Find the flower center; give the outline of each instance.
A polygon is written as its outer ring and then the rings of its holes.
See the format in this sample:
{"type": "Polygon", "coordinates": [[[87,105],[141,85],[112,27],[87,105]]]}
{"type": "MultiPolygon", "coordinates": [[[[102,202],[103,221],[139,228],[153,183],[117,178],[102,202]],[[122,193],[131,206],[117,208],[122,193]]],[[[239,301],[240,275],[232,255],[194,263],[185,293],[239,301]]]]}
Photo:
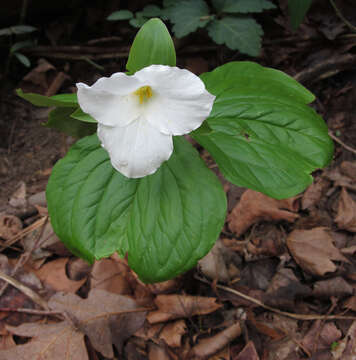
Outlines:
{"type": "Polygon", "coordinates": [[[144,103],[143,102],[148,100],[153,94],[152,90],[150,86],[143,86],[134,92],[134,95],[136,95],[140,98],[139,99],[140,104],[144,103]]]}

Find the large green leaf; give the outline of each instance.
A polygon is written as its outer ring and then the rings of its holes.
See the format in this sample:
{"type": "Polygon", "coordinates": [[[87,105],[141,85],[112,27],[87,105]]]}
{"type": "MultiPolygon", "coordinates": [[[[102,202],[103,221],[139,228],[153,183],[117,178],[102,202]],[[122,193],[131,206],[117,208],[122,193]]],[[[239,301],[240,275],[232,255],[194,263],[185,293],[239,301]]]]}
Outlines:
{"type": "Polygon", "coordinates": [[[72,115],[76,108],[63,107],[59,107],[54,109],[49,113],[49,117],[47,123],[42,124],[47,127],[56,129],[74,137],[79,138],[90,135],[96,132],[97,127],[96,124],[80,121],[72,117],[72,115]]]}
{"type": "Polygon", "coordinates": [[[296,30],[302,22],[304,18],[312,3],[312,0],[289,0],[288,3],[288,8],[291,19],[291,23],[293,30],[296,30]]]}
{"type": "Polygon", "coordinates": [[[290,197],[304,190],[312,181],[311,172],[328,164],[333,155],[333,144],[328,135],[328,130],[322,118],[308,105],[315,97],[301,85],[284,73],[249,62],[233,62],[222,66],[209,73],[205,73],[201,77],[210,92],[217,97],[208,121],[212,131],[206,134],[193,134],[193,137],[211,153],[225,177],[234,184],[256,190],[278,199],[290,197]]]}
{"type": "Polygon", "coordinates": [[[35,93],[24,93],[21,88],[16,90],[17,95],[28,101],[34,105],[38,106],[47,107],[53,106],[68,107],[77,107],[78,105],[77,94],[62,94],[56,95],[49,97],[45,96],[35,93]]]}
{"type": "Polygon", "coordinates": [[[265,10],[272,9],[276,7],[271,1],[265,0],[212,0],[214,6],[219,12],[234,13],[244,13],[261,12],[265,10]]]}
{"type": "Polygon", "coordinates": [[[123,256],[127,251],[129,264],[145,282],[154,282],[166,280],[189,269],[208,252],[216,240],[224,222],[226,207],[226,199],[220,183],[216,177],[205,165],[194,148],[183,138],[174,138],[174,151],[169,161],[165,162],[155,174],[139,179],[128,179],[112,168],[106,151],[101,147],[96,135],[78,141],[71,149],[65,158],[59,161],[54,167],[47,189],[48,206],[54,231],[73,253],[90,261],[111,255],[114,251],[119,251],[123,256]]]}
{"type": "Polygon", "coordinates": [[[169,7],[165,13],[165,14],[174,25],[172,29],[176,37],[180,38],[185,36],[192,32],[196,31],[199,27],[203,27],[212,19],[209,15],[209,8],[204,0],[187,0],[178,2],[173,6],[169,7]]]}
{"type": "Polygon", "coordinates": [[[171,37],[164,23],[159,19],[153,18],[146,22],[141,28],[137,34],[131,47],[128,60],[126,67],[130,75],[141,69],[150,65],[155,64],[174,66],[176,65],[176,57],[174,45],[171,37]]]}
{"type": "Polygon", "coordinates": [[[263,35],[263,31],[261,27],[253,18],[242,16],[228,16],[218,20],[214,19],[208,26],[208,35],[217,43],[226,45],[233,50],[238,50],[243,53],[253,56],[258,56],[261,48],[261,36],[263,35]]]}

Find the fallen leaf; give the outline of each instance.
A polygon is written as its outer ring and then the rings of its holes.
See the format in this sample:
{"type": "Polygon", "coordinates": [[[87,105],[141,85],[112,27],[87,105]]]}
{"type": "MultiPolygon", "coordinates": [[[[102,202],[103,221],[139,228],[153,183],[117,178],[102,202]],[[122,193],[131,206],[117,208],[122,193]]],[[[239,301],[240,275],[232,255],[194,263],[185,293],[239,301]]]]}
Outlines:
{"type": "Polygon", "coordinates": [[[301,342],[304,348],[308,350],[311,353],[325,349],[330,349],[332,343],[337,341],[341,338],[342,334],[340,330],[336,327],[334,323],[330,322],[323,324],[319,320],[314,322],[309,330],[301,342]]]}
{"type": "Polygon", "coordinates": [[[22,224],[21,220],[17,217],[13,215],[2,214],[1,216],[0,214],[0,237],[4,239],[5,240],[9,240],[13,238],[16,234],[20,232],[22,228],[22,224]]]}
{"type": "MultiPolygon", "coordinates": [[[[23,292],[12,286],[8,286],[7,288],[0,298],[0,308],[25,308],[32,309],[36,308],[36,304],[27,296],[23,292]]],[[[40,281],[35,274],[27,272],[20,268],[14,276],[15,279],[25,286],[31,289],[37,293],[44,290],[40,281]]],[[[30,314],[14,312],[0,312],[0,319],[6,319],[6,324],[17,325],[24,322],[33,321],[36,316],[30,314]]],[[[0,268],[3,273],[12,276],[13,271],[13,267],[9,262],[5,255],[0,254],[0,268]]],[[[0,279],[0,288],[4,285],[4,281],[0,279]]]]}
{"type": "Polygon", "coordinates": [[[331,260],[349,262],[333,244],[333,239],[332,237],[326,228],[319,227],[311,230],[295,230],[291,232],[287,238],[287,246],[294,259],[302,269],[314,275],[321,276],[328,272],[332,272],[336,271],[336,266],[331,260]]]}
{"type": "Polygon", "coordinates": [[[191,349],[191,355],[203,358],[207,357],[214,354],[236,338],[241,335],[241,328],[238,322],[229,327],[213,336],[199,340],[199,343],[191,349]]]}
{"type": "Polygon", "coordinates": [[[273,199],[261,193],[248,189],[243,194],[239,202],[229,215],[228,218],[228,223],[230,230],[238,236],[242,235],[250,226],[263,220],[268,221],[280,221],[284,220],[290,222],[294,222],[299,216],[295,213],[298,209],[297,197],[280,200],[273,199]]]}
{"type": "Polygon", "coordinates": [[[17,327],[7,326],[7,329],[16,336],[32,337],[32,340],[25,344],[21,345],[5,350],[0,350],[0,360],[19,359],[63,360],[64,359],[89,360],[84,341],[84,334],[76,329],[66,322],[61,322],[54,324],[26,323],[17,327]]]}
{"type": "Polygon", "coordinates": [[[134,300],[126,296],[114,294],[103,290],[95,289],[90,291],[87,299],[83,299],[74,294],[56,293],[50,300],[48,304],[51,309],[59,311],[66,311],[73,315],[79,322],[79,327],[84,334],[87,335],[93,347],[104,356],[111,359],[114,355],[112,345],[113,344],[121,351],[122,343],[139,329],[145,321],[146,311],[132,312],[139,307],[134,300]]]}
{"type": "Polygon", "coordinates": [[[90,279],[90,284],[92,289],[96,288],[108,291],[113,293],[120,294],[130,294],[131,292],[130,286],[127,280],[127,276],[129,269],[122,259],[117,260],[110,258],[95,262],[91,272],[90,279]]]}
{"type": "Polygon", "coordinates": [[[0,336],[0,350],[6,350],[12,348],[16,346],[16,344],[13,338],[13,336],[12,334],[8,334],[6,335],[0,336]]]}
{"type": "Polygon", "coordinates": [[[254,345],[252,341],[249,341],[244,348],[238,355],[235,359],[236,360],[258,360],[260,359],[258,355],[254,345]]]}
{"type": "Polygon", "coordinates": [[[337,215],[335,221],[340,229],[343,229],[352,232],[356,232],[356,203],[348,194],[345,188],[342,188],[339,200],[338,207],[337,215]]]}
{"type": "Polygon", "coordinates": [[[180,347],[181,345],[181,339],[187,330],[187,328],[184,320],[176,320],[178,321],[171,322],[164,326],[163,330],[160,333],[159,338],[165,341],[166,344],[171,347],[180,347]]]}
{"type": "Polygon", "coordinates": [[[302,197],[301,202],[301,207],[303,210],[308,209],[313,206],[317,205],[320,201],[323,195],[327,189],[329,187],[330,183],[329,181],[321,177],[314,183],[307,188],[302,197]]]}
{"type": "Polygon", "coordinates": [[[344,297],[352,295],[354,290],[352,286],[341,277],[332,278],[315,282],[313,288],[313,296],[317,298],[329,298],[332,296],[336,297],[340,299],[344,297]]]}
{"type": "Polygon", "coordinates": [[[310,288],[300,282],[291,269],[287,268],[280,268],[275,274],[270,282],[267,290],[263,298],[265,303],[271,306],[282,308],[292,311],[295,307],[295,302],[296,298],[299,298],[309,296],[311,292],[310,288]]]}
{"type": "Polygon", "coordinates": [[[350,327],[346,335],[342,340],[338,342],[337,347],[332,351],[333,357],[336,360],[355,360],[356,358],[356,321],[354,321],[350,327]]]}
{"type": "Polygon", "coordinates": [[[217,298],[185,295],[158,295],[154,301],[158,309],[149,313],[147,319],[151,324],[179,318],[185,318],[197,315],[203,315],[211,313],[219,309],[222,305],[216,303],[217,298]]]}
{"type": "Polygon", "coordinates": [[[77,258],[73,257],[72,259],[71,257],[67,264],[67,273],[69,278],[76,281],[80,280],[89,276],[90,270],[91,272],[92,267],[88,262],[80,258],[77,258]]]}
{"type": "Polygon", "coordinates": [[[39,278],[42,282],[49,286],[53,289],[57,291],[71,292],[74,293],[83,285],[87,278],[77,281],[69,279],[66,273],[66,265],[70,258],[60,258],[49,262],[44,265],[38,270],[34,270],[35,273],[39,278]]]}
{"type": "Polygon", "coordinates": [[[15,191],[11,196],[9,201],[9,205],[13,206],[11,207],[20,208],[24,207],[27,205],[26,196],[26,185],[24,181],[20,181],[15,191]]]}
{"type": "Polygon", "coordinates": [[[348,176],[351,180],[356,181],[356,161],[350,162],[352,161],[343,161],[340,165],[340,170],[344,175],[348,176]]]}
{"type": "Polygon", "coordinates": [[[201,272],[206,276],[213,280],[219,280],[217,281],[228,283],[234,276],[235,278],[238,274],[237,266],[233,267],[237,270],[232,269],[233,261],[233,257],[237,255],[231,250],[224,245],[221,240],[218,240],[213,247],[205,257],[198,261],[198,265],[201,272]]]}
{"type": "Polygon", "coordinates": [[[161,346],[155,343],[151,342],[149,344],[148,359],[151,360],[171,360],[171,359],[164,346],[161,346]]]}
{"type": "Polygon", "coordinates": [[[345,301],[343,305],[343,308],[345,308],[349,310],[355,311],[356,313],[356,296],[352,296],[345,300],[345,301]]]}

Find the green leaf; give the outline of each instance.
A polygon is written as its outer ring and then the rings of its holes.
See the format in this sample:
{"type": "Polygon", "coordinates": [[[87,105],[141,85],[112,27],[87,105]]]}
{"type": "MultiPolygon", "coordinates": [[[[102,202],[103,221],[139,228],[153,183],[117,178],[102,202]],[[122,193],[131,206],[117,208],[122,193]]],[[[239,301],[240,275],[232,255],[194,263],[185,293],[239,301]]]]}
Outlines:
{"type": "Polygon", "coordinates": [[[114,12],[107,17],[107,20],[112,21],[124,20],[128,20],[133,18],[133,14],[131,11],[127,10],[122,10],[114,12]]]}
{"type": "Polygon", "coordinates": [[[213,5],[219,12],[232,13],[246,13],[261,12],[265,10],[276,8],[276,7],[271,1],[265,0],[213,0],[213,5]]]}
{"type": "Polygon", "coordinates": [[[16,52],[14,52],[13,55],[17,58],[19,62],[23,64],[24,66],[29,67],[31,66],[31,63],[28,57],[20,53],[16,52]]]}
{"type": "Polygon", "coordinates": [[[291,19],[291,24],[294,31],[297,29],[302,22],[304,18],[312,3],[312,0],[289,0],[288,3],[288,8],[291,19]]]}
{"type": "Polygon", "coordinates": [[[0,30],[0,36],[9,35],[15,34],[14,35],[29,33],[33,32],[37,30],[35,27],[26,25],[15,25],[17,26],[12,26],[7,28],[1,29],[0,30]]]}
{"type": "Polygon", "coordinates": [[[306,105],[314,99],[313,95],[296,81],[280,71],[263,67],[252,62],[233,62],[222,66],[209,73],[205,73],[201,77],[207,87],[208,91],[217,96],[210,116],[207,120],[213,132],[206,135],[192,134],[193,138],[206,148],[214,158],[224,176],[232,183],[253,189],[278,199],[291,197],[304,190],[312,181],[311,172],[328,164],[331,160],[333,152],[333,144],[328,135],[328,130],[322,118],[310,107],[306,105]]]}
{"type": "Polygon", "coordinates": [[[174,45],[171,37],[164,23],[159,19],[153,18],[146,22],[138,32],[131,47],[128,60],[126,67],[130,75],[141,69],[150,65],[157,64],[175,66],[176,64],[176,57],[174,45]]]}
{"type": "Polygon", "coordinates": [[[182,137],[174,138],[174,151],[170,159],[161,166],[155,174],[139,179],[128,179],[112,168],[106,151],[101,147],[96,135],[78,141],[68,153],[66,157],[58,162],[53,169],[47,188],[47,201],[53,227],[58,236],[73,253],[90,261],[108,256],[117,250],[123,255],[128,252],[128,263],[144,282],[158,282],[174,277],[194,266],[198,260],[206,254],[215,242],[224,223],[226,208],[226,198],[219,181],[200,158],[196,150],[182,137]]]}
{"type": "Polygon", "coordinates": [[[143,8],[142,13],[143,16],[149,18],[153,17],[157,17],[161,15],[161,8],[156,5],[148,5],[143,8]]]}
{"type": "Polygon", "coordinates": [[[14,53],[20,50],[21,49],[30,47],[34,45],[34,42],[31,40],[25,40],[27,41],[22,41],[14,43],[11,47],[10,49],[10,53],[14,53]]]}
{"type": "Polygon", "coordinates": [[[34,105],[38,106],[47,107],[53,106],[66,107],[78,107],[77,94],[62,94],[56,95],[49,97],[34,93],[25,93],[20,89],[16,90],[17,95],[28,101],[34,105]]]}
{"type": "Polygon", "coordinates": [[[172,29],[176,37],[180,38],[185,36],[192,32],[196,31],[200,27],[204,27],[211,20],[211,16],[209,14],[209,8],[204,0],[186,0],[178,2],[173,6],[169,7],[165,13],[165,14],[174,25],[172,29]]]}
{"type": "Polygon", "coordinates": [[[75,108],[64,107],[60,107],[54,109],[50,112],[48,122],[43,124],[43,125],[47,127],[56,129],[69,135],[74,137],[79,138],[90,135],[96,132],[96,124],[88,123],[74,119],[71,115],[75,110],[75,108]]]}
{"type": "Polygon", "coordinates": [[[147,18],[142,15],[142,12],[137,12],[136,15],[137,16],[129,21],[130,25],[134,27],[139,28],[145,24],[148,20],[147,18]]]}
{"type": "Polygon", "coordinates": [[[213,20],[208,26],[208,35],[218,44],[224,44],[233,50],[238,50],[243,53],[253,56],[258,56],[261,48],[261,36],[263,35],[263,31],[261,27],[253,18],[242,16],[236,16],[234,17],[228,16],[218,20],[213,20]]]}
{"type": "Polygon", "coordinates": [[[85,122],[92,123],[97,123],[97,120],[96,120],[88,114],[84,112],[83,111],[79,106],[73,113],[72,112],[70,116],[75,119],[78,120],[85,122]]]}

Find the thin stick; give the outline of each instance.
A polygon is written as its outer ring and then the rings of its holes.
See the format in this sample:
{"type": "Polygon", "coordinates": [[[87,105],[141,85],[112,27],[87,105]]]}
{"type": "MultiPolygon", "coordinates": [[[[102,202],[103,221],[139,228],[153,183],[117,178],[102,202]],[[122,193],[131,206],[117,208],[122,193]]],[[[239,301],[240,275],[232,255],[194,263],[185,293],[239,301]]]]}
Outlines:
{"type": "Polygon", "coordinates": [[[329,0],[337,15],[344,23],[347,27],[349,27],[352,31],[356,32],[356,27],[347,20],[343,15],[336,5],[334,1],[335,0],[329,0]]]}
{"type": "Polygon", "coordinates": [[[329,132],[328,133],[331,138],[336,142],[342,146],[342,147],[351,152],[354,154],[356,154],[356,150],[351,147],[347,145],[338,138],[329,130],[329,132]]]}
{"type": "Polygon", "coordinates": [[[0,278],[13,286],[22,292],[27,296],[33,301],[39,305],[44,309],[48,311],[50,309],[49,308],[46,301],[39,296],[38,294],[28,287],[24,285],[12,277],[0,271],[0,278]]]}
{"type": "Polygon", "coordinates": [[[32,309],[22,308],[14,308],[4,307],[0,307],[0,312],[17,312],[30,314],[35,315],[52,316],[63,317],[63,313],[59,311],[43,310],[32,309]]]}
{"type": "MultiPolygon", "coordinates": [[[[266,305],[260,301],[229,287],[217,284],[216,287],[223,290],[231,293],[253,303],[268,310],[284,316],[299,320],[333,320],[337,319],[346,320],[356,320],[356,316],[331,315],[307,314],[299,314],[282,311],[276,308],[266,305]]],[[[200,281],[207,284],[211,285],[210,282],[196,275],[195,278],[200,281]]]]}

